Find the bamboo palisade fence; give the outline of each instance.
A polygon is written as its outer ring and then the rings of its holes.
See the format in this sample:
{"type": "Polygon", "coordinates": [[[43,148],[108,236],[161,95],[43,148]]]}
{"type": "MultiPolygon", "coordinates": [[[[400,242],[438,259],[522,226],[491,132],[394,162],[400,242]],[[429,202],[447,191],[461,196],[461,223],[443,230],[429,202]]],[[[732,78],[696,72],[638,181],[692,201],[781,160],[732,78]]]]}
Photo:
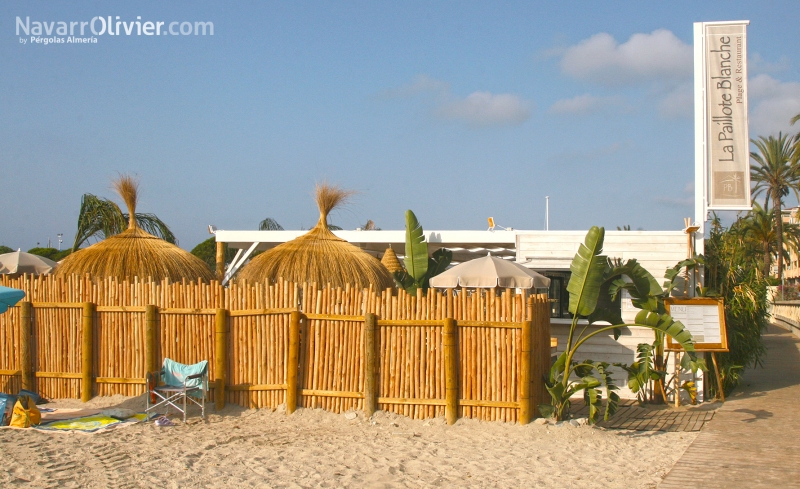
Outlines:
{"type": "Polygon", "coordinates": [[[93,281],[88,277],[25,276],[14,279],[3,277],[0,284],[25,290],[27,299],[0,316],[0,390],[14,392],[21,388],[34,389],[45,397],[90,399],[96,395],[141,395],[145,390],[145,372],[156,371],[165,357],[187,364],[209,359],[213,401],[219,409],[229,402],[246,407],[274,408],[283,403],[291,414],[298,406],[341,412],[351,410],[388,411],[419,419],[445,415],[450,424],[460,417],[527,423],[535,416],[536,406],[549,398],[543,382],[552,361],[548,296],[515,294],[513,290],[496,291],[434,290],[411,297],[403,291],[321,287],[315,284],[278,283],[235,283],[223,288],[218,282],[93,281]]]}

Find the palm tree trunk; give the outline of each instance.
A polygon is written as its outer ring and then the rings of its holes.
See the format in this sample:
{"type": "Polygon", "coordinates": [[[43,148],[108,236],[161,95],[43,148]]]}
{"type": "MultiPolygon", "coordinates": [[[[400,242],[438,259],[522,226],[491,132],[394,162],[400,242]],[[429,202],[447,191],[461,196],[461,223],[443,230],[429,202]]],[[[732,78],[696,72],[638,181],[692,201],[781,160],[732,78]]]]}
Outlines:
{"type": "Polygon", "coordinates": [[[783,244],[782,221],[781,203],[780,196],[773,197],[773,201],[776,218],[776,229],[777,251],[778,280],[779,284],[782,284],[783,268],[783,244]]]}
{"type": "Polygon", "coordinates": [[[764,243],[764,276],[763,274],[764,279],[768,278],[770,274],[771,263],[770,248],[770,244],[767,240],[764,243]]]}

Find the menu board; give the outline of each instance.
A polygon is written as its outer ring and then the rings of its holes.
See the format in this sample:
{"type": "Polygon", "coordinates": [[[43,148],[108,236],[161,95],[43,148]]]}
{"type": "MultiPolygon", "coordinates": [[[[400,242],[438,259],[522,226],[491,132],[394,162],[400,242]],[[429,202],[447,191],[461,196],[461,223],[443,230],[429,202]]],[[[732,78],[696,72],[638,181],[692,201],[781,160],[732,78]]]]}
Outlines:
{"type": "MultiPolygon", "coordinates": [[[[665,302],[668,314],[672,316],[674,320],[682,323],[691,334],[695,344],[695,351],[728,351],[726,326],[725,321],[724,306],[722,299],[708,298],[697,298],[687,299],[667,298],[665,302]]],[[[667,340],[667,348],[671,350],[681,349],[680,344],[676,343],[668,335],[667,340]]]]}

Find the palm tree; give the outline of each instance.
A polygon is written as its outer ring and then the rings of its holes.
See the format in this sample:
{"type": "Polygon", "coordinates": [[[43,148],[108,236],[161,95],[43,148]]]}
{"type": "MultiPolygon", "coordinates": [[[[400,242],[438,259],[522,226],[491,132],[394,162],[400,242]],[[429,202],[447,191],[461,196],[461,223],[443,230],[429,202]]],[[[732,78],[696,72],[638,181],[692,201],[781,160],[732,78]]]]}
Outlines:
{"type": "Polygon", "coordinates": [[[277,221],[273,219],[268,217],[259,223],[259,230],[270,230],[268,231],[277,230],[285,230],[277,221]]]}
{"type": "MultiPolygon", "coordinates": [[[[798,196],[800,181],[800,167],[794,159],[795,151],[792,138],[779,133],[777,138],[770,136],[766,139],[762,136],[752,142],[757,148],[759,152],[751,152],[751,157],[757,164],[750,165],[751,178],[756,184],[753,189],[753,198],[764,191],[767,204],[772,200],[776,231],[775,235],[777,250],[783,250],[782,199],[792,191],[798,196]]],[[[783,271],[783,253],[781,252],[777,254],[778,261],[778,280],[782,283],[783,271]]]]}
{"type": "MultiPolygon", "coordinates": [[[[774,213],[767,207],[762,208],[759,204],[753,202],[753,209],[749,214],[732,225],[731,230],[740,234],[744,240],[743,247],[751,249],[755,255],[758,255],[763,264],[763,273],[766,278],[769,274],[773,257],[777,257],[778,253],[776,234],[775,217],[774,213]]],[[[783,252],[784,260],[790,257],[789,250],[796,251],[800,248],[800,225],[790,222],[782,224],[784,248],[783,252]]]]}
{"type": "MultiPolygon", "coordinates": [[[[800,159],[800,132],[794,136],[794,151],[792,163],[797,163],[800,159]]],[[[800,114],[798,114],[791,119],[791,124],[793,125],[800,120],[800,114]]]]}
{"type": "MultiPolygon", "coordinates": [[[[84,194],[81,200],[81,205],[78,219],[77,230],[72,248],[73,252],[78,250],[81,246],[91,238],[101,240],[120,233],[128,229],[129,216],[123,212],[117,204],[107,199],[90,194],[84,194]]],[[[138,226],[145,231],[173,244],[177,244],[177,239],[166,224],[153,214],[145,213],[135,213],[134,217],[138,226]]]]}
{"type": "Polygon", "coordinates": [[[760,248],[762,256],[763,266],[762,270],[765,277],[769,276],[773,253],[775,249],[776,240],[775,237],[775,215],[767,208],[763,208],[758,204],[754,202],[752,211],[744,218],[737,223],[736,230],[740,231],[744,238],[751,241],[760,248]]]}

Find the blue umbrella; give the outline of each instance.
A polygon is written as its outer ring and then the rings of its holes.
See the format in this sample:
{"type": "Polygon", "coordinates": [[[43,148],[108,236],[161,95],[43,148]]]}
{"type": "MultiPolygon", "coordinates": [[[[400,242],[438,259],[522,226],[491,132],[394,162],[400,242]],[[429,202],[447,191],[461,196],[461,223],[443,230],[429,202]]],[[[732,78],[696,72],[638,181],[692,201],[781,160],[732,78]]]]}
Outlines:
{"type": "Polygon", "coordinates": [[[2,286],[0,286],[0,313],[6,312],[8,308],[13,306],[19,301],[25,297],[25,292],[21,290],[2,286]]]}

